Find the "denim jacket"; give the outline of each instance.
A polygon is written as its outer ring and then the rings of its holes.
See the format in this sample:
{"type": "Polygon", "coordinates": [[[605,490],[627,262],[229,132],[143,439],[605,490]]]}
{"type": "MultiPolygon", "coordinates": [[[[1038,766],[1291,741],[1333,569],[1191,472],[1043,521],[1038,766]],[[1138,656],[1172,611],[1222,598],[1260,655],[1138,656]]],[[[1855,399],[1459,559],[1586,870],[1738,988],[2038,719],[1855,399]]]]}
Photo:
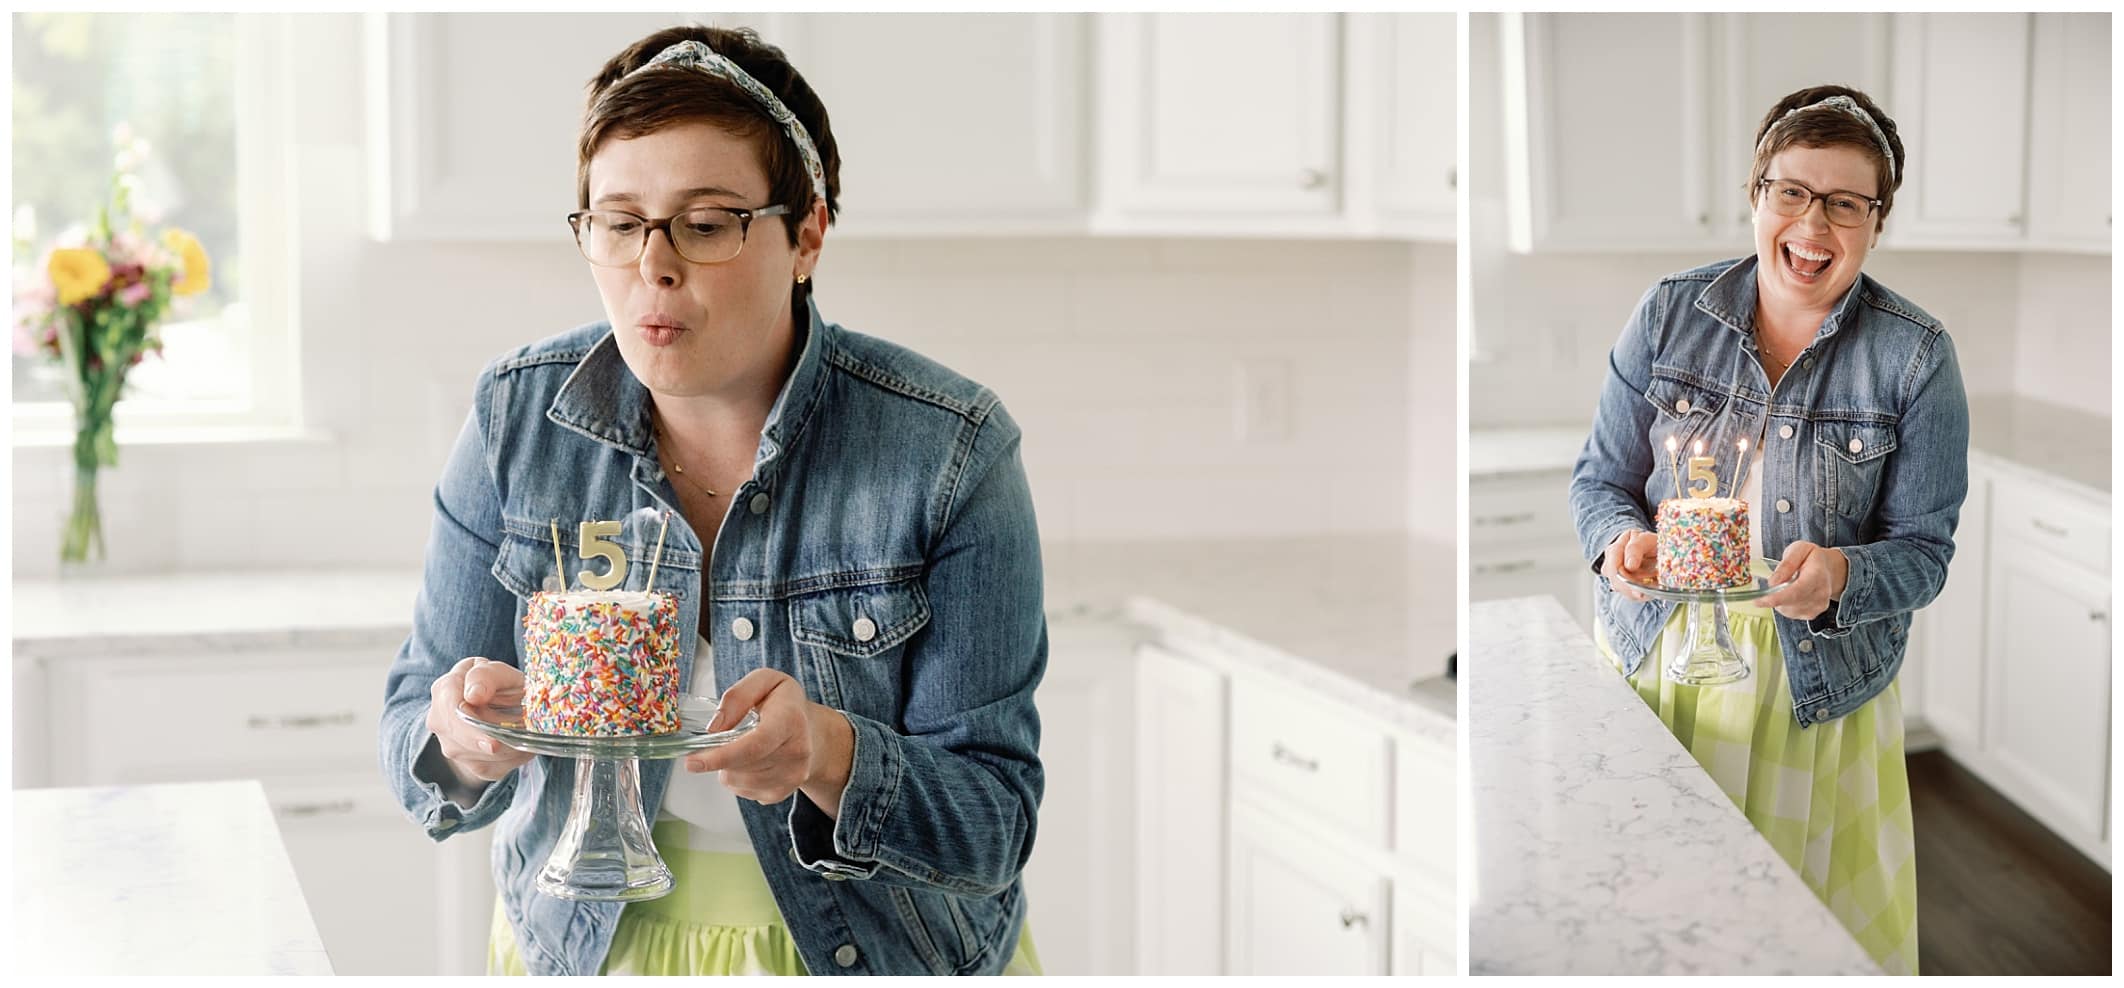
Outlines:
{"type": "MultiPolygon", "coordinates": [[[[380,750],[383,775],[411,818],[434,840],[496,824],[491,861],[503,907],[531,974],[596,974],[608,952],[622,905],[551,898],[532,889],[568,814],[574,763],[542,756],[475,794],[457,791],[424,721],[433,681],[467,655],[519,663],[525,598],[553,576],[549,519],[561,518],[561,554],[580,567],[574,522],[624,519],[625,589],[644,590],[661,511],[672,510],[655,587],[680,599],[682,681],[690,681],[703,607],[715,637],[716,682],[731,683],[763,665],[796,677],[811,699],[844,712],[854,729],[853,764],[836,821],[799,792],[776,806],[738,801],[759,862],[802,960],[812,973],[998,973],[1013,955],[1026,910],[1019,874],[1031,851],[1043,780],[1033,696],[1048,655],[1038,537],[1015,424],[991,391],[905,349],[825,323],[808,304],[799,308],[802,353],[771,410],[759,443],[753,479],[728,495],[729,510],[710,554],[684,519],[653,447],[647,391],[624,364],[607,323],[590,324],[500,357],[478,376],[474,406],[435,491],[435,514],[411,632],[388,671],[380,750]]],[[[644,816],[655,819],[676,762],[646,759],[640,766],[644,816]]]]}
{"type": "MultiPolygon", "coordinates": [[[[1675,479],[1663,444],[1672,436],[1686,455],[1696,440],[1719,452],[1718,496],[1739,496],[1732,467],[1740,438],[1762,451],[1761,504],[1749,505],[1760,521],[1764,553],[1776,560],[1797,540],[1840,549],[1849,563],[1842,598],[1811,622],[1775,617],[1797,721],[1803,727],[1850,713],[1884,690],[1900,669],[1912,614],[1940,593],[1954,549],[1953,536],[1967,489],[1968,409],[1955,351],[1938,321],[1863,273],[1773,390],[1758,359],[1754,334],[1758,262],[1752,258],[1715,263],[1664,278],[1643,297],[1613,350],[1592,432],[1575,467],[1569,496],[1583,553],[1598,573],[1607,545],[1626,529],[1652,531],[1652,506],[1673,495],[1675,479]]],[[[1675,605],[1657,600],[1639,603],[1613,592],[1596,592],[1596,610],[1609,640],[1634,674],[1675,605]]]]}

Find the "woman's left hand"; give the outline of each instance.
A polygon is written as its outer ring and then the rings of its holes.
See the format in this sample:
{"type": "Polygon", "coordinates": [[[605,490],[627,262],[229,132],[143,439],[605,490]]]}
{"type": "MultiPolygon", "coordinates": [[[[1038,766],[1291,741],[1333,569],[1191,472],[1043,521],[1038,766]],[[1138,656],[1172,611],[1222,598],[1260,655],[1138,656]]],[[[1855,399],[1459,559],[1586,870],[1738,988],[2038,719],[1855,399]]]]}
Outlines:
{"type": "Polygon", "coordinates": [[[1848,561],[1839,549],[1822,547],[1810,542],[1798,541],[1789,545],[1783,558],[1771,577],[1771,583],[1791,582],[1790,586],[1761,598],[1761,603],[1772,608],[1780,615],[1799,620],[1811,620],[1825,611],[1832,600],[1841,598],[1848,574],[1848,561]]]}
{"type": "Polygon", "coordinates": [[[852,763],[853,731],[847,719],[837,711],[808,700],[800,682],[780,671],[763,668],[748,673],[723,694],[720,708],[708,728],[723,731],[736,724],[748,710],[758,710],[760,719],[753,731],[724,746],[688,755],[684,764],[689,772],[721,771],[723,785],[739,796],[764,804],[780,803],[802,789],[828,816],[836,816],[852,763]]]}

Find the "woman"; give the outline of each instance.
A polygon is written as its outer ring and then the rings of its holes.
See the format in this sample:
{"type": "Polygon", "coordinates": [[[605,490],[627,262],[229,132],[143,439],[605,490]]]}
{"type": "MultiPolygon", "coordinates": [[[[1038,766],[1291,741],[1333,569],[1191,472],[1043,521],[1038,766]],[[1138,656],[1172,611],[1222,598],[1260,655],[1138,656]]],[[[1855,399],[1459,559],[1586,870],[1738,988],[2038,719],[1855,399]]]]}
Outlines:
{"type": "Polygon", "coordinates": [[[1591,436],[1576,467],[1570,495],[1583,550],[1599,574],[1597,635],[1604,651],[1745,814],[1886,970],[1915,974],[1917,963],[1915,873],[1897,674],[1913,612],[1934,599],[1944,582],[1966,484],[1968,413],[1954,349],[1937,320],[1861,272],[1909,165],[1894,124],[1864,93],[1841,87],[1815,87],[1787,95],[1763,118],[1749,182],[1756,254],[1665,277],[1644,296],[1614,349],[1591,436]],[[1731,685],[1694,687],[1664,682],[1660,671],[1683,644],[1682,612],[1616,579],[1656,584],[1652,507],[1676,489],[1664,443],[1719,452],[1718,493],[1748,501],[1755,559],[1777,561],[1771,579],[1791,585],[1731,612],[1730,633],[1758,674],[1731,685]],[[1742,439],[1749,441],[1747,462],[1735,464],[1742,439]]]}
{"type": "Polygon", "coordinates": [[[381,731],[384,775],[432,839],[497,823],[493,858],[499,893],[489,969],[538,973],[1035,973],[1019,874],[1030,852],[1043,781],[1032,697],[1047,658],[1038,541],[1015,425],[990,391],[908,351],[825,323],[813,303],[812,275],[837,204],[839,159],[823,105],[779,51],[747,32],[685,26],[655,33],[619,54],[594,78],[579,147],[578,211],[568,217],[608,318],[503,355],[478,377],[473,411],[441,480],[413,632],[390,669],[381,731]],[[666,897],[627,905],[549,898],[532,886],[566,817],[574,764],[502,747],[457,720],[456,706],[515,703],[523,600],[552,577],[554,517],[562,520],[562,555],[576,560],[575,521],[623,518],[629,589],[644,590],[665,509],[671,509],[655,589],[677,595],[687,637],[681,663],[694,692],[726,691],[716,727],[756,709],[758,728],[725,748],[641,764],[641,798],[676,886],[666,897]]]}

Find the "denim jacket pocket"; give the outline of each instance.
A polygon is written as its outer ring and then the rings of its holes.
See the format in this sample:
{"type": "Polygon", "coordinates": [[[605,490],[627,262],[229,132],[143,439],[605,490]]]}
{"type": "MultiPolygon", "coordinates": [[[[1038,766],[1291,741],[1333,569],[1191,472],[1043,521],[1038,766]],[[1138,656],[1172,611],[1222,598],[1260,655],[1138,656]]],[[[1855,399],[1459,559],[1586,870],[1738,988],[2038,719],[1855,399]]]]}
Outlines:
{"type": "Polygon", "coordinates": [[[1815,423],[1815,437],[1819,460],[1816,488],[1823,508],[1843,522],[1835,536],[1843,545],[1863,537],[1857,526],[1873,514],[1890,454],[1897,449],[1896,430],[1891,426],[1870,421],[1822,420],[1815,423]]]}
{"type": "Polygon", "coordinates": [[[527,599],[534,593],[546,589],[549,580],[557,582],[553,569],[554,551],[550,541],[509,532],[504,534],[491,571],[496,580],[522,601],[527,599]]]}
{"type": "Polygon", "coordinates": [[[899,719],[891,714],[900,701],[904,669],[903,646],[929,623],[931,610],[920,576],[891,581],[833,588],[796,597],[789,602],[790,633],[797,648],[807,688],[823,703],[892,724],[899,719]]]}

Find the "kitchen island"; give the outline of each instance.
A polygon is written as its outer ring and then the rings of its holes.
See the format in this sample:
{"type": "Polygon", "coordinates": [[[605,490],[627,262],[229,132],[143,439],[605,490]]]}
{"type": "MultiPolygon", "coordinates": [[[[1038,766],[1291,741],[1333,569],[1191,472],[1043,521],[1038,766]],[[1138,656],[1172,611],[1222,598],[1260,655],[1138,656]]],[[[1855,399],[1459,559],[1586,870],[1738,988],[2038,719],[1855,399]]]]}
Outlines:
{"type": "Polygon", "coordinates": [[[18,975],[301,975],[334,973],[260,784],[249,780],[94,788],[18,790],[13,794],[13,972],[18,975]]]}
{"type": "Polygon", "coordinates": [[[1469,715],[1474,870],[1468,922],[1472,974],[1617,975],[1879,974],[1883,973],[1611,666],[1602,661],[1587,635],[1553,597],[1473,603],[1468,611],[1471,656],[1469,715]]]}

